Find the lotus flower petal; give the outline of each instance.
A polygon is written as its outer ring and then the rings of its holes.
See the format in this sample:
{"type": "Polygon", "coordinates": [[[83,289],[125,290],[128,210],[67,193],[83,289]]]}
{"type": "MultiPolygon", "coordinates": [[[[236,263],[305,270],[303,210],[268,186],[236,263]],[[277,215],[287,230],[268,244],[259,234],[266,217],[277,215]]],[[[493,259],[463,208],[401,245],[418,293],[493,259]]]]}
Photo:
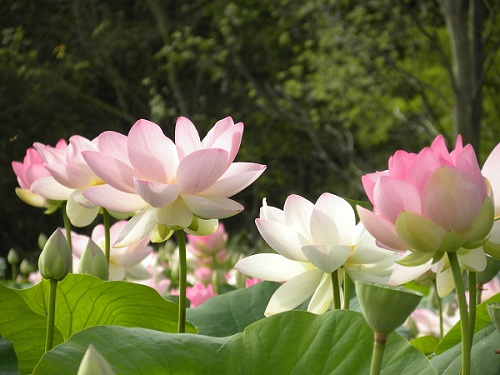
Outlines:
{"type": "Polygon", "coordinates": [[[98,152],[87,151],[82,154],[88,164],[97,176],[110,185],[119,190],[129,193],[135,193],[134,178],[137,173],[129,166],[124,162],[106,154],[98,152]]]}
{"type": "Polygon", "coordinates": [[[207,149],[197,151],[186,156],[180,163],[178,168],[176,180],[183,192],[190,194],[194,194],[202,192],[212,186],[223,174],[227,168],[228,154],[225,150],[219,149],[207,149]]]}
{"type": "Polygon", "coordinates": [[[265,170],[266,166],[254,163],[232,163],[226,172],[211,186],[207,189],[203,191],[203,195],[210,196],[222,196],[229,197],[243,190],[256,180],[265,170]]]}
{"type": "Polygon", "coordinates": [[[178,229],[190,226],[193,220],[193,213],[189,209],[184,200],[180,197],[175,201],[171,205],[159,208],[156,212],[156,220],[160,223],[165,225],[170,228],[174,229],[178,229]]]}
{"type": "Polygon", "coordinates": [[[351,246],[339,245],[309,245],[302,247],[302,250],[311,263],[321,270],[326,273],[331,273],[343,265],[349,256],[351,250],[351,246]]]}
{"type": "Polygon", "coordinates": [[[306,262],[309,260],[307,258],[301,250],[302,245],[299,240],[297,232],[284,224],[268,220],[260,219],[256,219],[256,225],[262,237],[270,247],[283,256],[291,260],[306,262]]]}
{"type": "Polygon", "coordinates": [[[310,227],[310,220],[314,207],[312,203],[306,199],[298,195],[293,194],[288,196],[285,202],[283,211],[284,213],[286,225],[293,229],[309,242],[311,238],[310,227]]]}
{"type": "Polygon", "coordinates": [[[137,192],[141,197],[146,202],[153,207],[158,208],[172,204],[179,196],[179,189],[178,185],[173,185],[143,181],[135,178],[135,185],[137,192]]]}
{"type": "Polygon", "coordinates": [[[178,164],[178,158],[177,149],[174,143],[167,137],[163,133],[159,126],[147,120],[138,120],[132,127],[129,133],[127,146],[128,148],[128,156],[131,164],[143,177],[148,179],[149,181],[167,183],[175,176],[178,164]]]}
{"type": "Polygon", "coordinates": [[[34,182],[31,187],[31,191],[36,194],[40,195],[48,199],[63,201],[68,200],[74,189],[67,188],[58,182],[51,176],[42,178],[34,182]]]}
{"type": "Polygon", "coordinates": [[[385,246],[391,249],[400,251],[407,250],[409,246],[403,241],[399,237],[396,231],[396,226],[392,223],[364,208],[360,206],[357,206],[357,210],[360,217],[361,221],[368,231],[381,243],[385,246]]]}
{"type": "Polygon", "coordinates": [[[310,225],[312,237],[315,243],[326,244],[351,245],[352,233],[356,224],[355,214],[350,204],[343,199],[333,194],[327,193],[323,193],[314,206],[313,212],[310,216],[310,225]]]}
{"type": "Polygon", "coordinates": [[[184,117],[179,117],[176,122],[175,135],[175,143],[177,146],[180,161],[187,155],[200,149],[201,149],[201,141],[197,130],[192,122],[188,119],[184,117]]]}
{"type": "Polygon", "coordinates": [[[157,209],[151,208],[146,208],[130,219],[123,229],[120,232],[116,241],[113,245],[115,247],[120,247],[129,246],[141,240],[148,235],[152,230],[156,224],[155,214],[157,209]]]}
{"type": "MultiPolygon", "coordinates": [[[[388,283],[390,285],[401,285],[413,280],[419,277],[431,269],[432,265],[432,260],[428,260],[427,262],[419,265],[418,266],[408,267],[398,264],[396,264],[394,268],[388,283]]],[[[406,252],[405,255],[410,255],[412,252],[406,252]]]]}
{"type": "Polygon", "coordinates": [[[307,311],[316,314],[322,314],[328,310],[331,306],[333,301],[333,291],[332,280],[331,275],[325,274],[322,279],[319,285],[313,295],[308,306],[307,311]]]}
{"type": "Polygon", "coordinates": [[[458,259],[461,266],[469,271],[474,272],[482,272],[486,268],[487,262],[486,256],[482,248],[478,248],[467,251],[467,253],[458,255],[458,259]]]}
{"type": "Polygon", "coordinates": [[[315,269],[303,273],[288,281],[277,289],[273,295],[263,315],[268,316],[293,309],[309,298],[314,292],[318,286],[324,274],[323,272],[317,269],[315,269]]]}
{"type": "Polygon", "coordinates": [[[281,282],[290,280],[299,275],[314,268],[311,264],[307,263],[290,260],[278,254],[264,253],[262,254],[256,254],[239,260],[235,266],[238,271],[251,277],[269,281],[281,282]]]}
{"type": "Polygon", "coordinates": [[[121,212],[131,212],[140,210],[149,205],[138,195],[126,193],[105,184],[106,185],[100,185],[88,188],[83,191],[83,195],[90,201],[109,210],[121,212]]]}
{"type": "Polygon", "coordinates": [[[416,186],[410,183],[390,177],[382,176],[375,188],[374,195],[375,206],[377,207],[377,212],[389,221],[395,223],[401,211],[406,210],[419,214],[422,209],[422,204],[419,193],[416,186]]]}

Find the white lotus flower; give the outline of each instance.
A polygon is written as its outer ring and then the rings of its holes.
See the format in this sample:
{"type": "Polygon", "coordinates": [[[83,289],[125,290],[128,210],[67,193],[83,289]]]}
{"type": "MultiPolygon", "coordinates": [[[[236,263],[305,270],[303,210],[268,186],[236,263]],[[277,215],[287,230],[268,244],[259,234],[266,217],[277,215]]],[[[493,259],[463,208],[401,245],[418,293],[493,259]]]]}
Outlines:
{"type": "Polygon", "coordinates": [[[265,312],[266,316],[293,309],[311,297],[307,310],[317,314],[325,313],[333,304],[333,294],[332,273],[338,269],[338,281],[341,286],[345,270],[352,279],[385,283],[391,274],[394,263],[394,252],[376,247],[374,238],[360,224],[356,225],[354,212],[348,201],[329,193],[323,193],[315,204],[298,195],[289,195],[282,210],[268,206],[265,201],[260,211],[260,218],[255,220],[257,227],[263,238],[278,254],[269,253],[252,255],[239,261],[234,268],[251,277],[284,283],[273,295],[265,312]]]}

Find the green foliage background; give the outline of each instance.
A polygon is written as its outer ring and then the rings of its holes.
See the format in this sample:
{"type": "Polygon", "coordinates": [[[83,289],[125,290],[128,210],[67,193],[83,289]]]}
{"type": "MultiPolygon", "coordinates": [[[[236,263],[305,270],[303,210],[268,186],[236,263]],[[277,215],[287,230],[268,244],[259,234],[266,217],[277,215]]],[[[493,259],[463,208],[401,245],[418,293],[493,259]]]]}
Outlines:
{"type": "MultiPolygon", "coordinates": [[[[219,119],[229,115],[246,124],[239,160],[264,163],[269,167],[260,180],[237,197],[247,207],[244,212],[225,223],[230,232],[245,228],[252,241],[255,230],[253,222],[264,196],[271,205],[281,206],[287,194],[298,193],[314,201],[324,190],[352,199],[365,199],[360,182],[361,174],[386,168],[387,159],[397,149],[416,151],[428,144],[440,132],[452,143],[455,137],[450,113],[454,103],[450,78],[451,56],[447,31],[438,1],[413,0],[393,1],[312,0],[302,1],[279,0],[205,1],[120,0],[109,2],[86,0],[35,2],[28,0],[15,0],[0,3],[0,183],[3,217],[0,229],[0,256],[13,247],[36,260],[36,239],[41,230],[50,233],[60,223],[57,215],[47,216],[39,209],[28,207],[15,196],[16,179],[10,165],[12,160],[21,160],[34,141],[51,144],[77,133],[91,139],[106,129],[126,133],[138,118],[147,118],[160,124],[166,134],[172,136],[176,119],[180,114],[189,117],[203,134],[219,119]]],[[[481,125],[480,160],[484,159],[500,138],[499,103],[500,79],[496,52],[500,41],[500,25],[495,21],[500,5],[491,1],[484,33],[485,78],[483,89],[484,116],[481,125]]]]}

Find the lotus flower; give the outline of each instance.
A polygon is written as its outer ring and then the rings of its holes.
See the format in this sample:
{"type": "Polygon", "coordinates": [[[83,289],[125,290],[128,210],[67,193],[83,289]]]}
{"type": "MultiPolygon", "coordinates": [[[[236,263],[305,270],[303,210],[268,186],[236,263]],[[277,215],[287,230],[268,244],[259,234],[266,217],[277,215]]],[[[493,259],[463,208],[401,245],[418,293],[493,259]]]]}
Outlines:
{"type": "Polygon", "coordinates": [[[243,123],[234,124],[230,117],[218,121],[202,141],[195,127],[187,118],[180,117],[177,122],[175,132],[176,144],[166,137],[159,126],[146,120],[140,120],[135,123],[127,136],[114,132],[104,132],[99,136],[97,150],[83,152],[84,158],[95,173],[109,185],[96,186],[85,190],[84,196],[99,205],[117,211],[135,211],[139,213],[131,219],[118,240],[120,246],[131,244],[143,238],[160,224],[160,228],[191,230],[198,234],[209,234],[217,228],[217,219],[228,217],[236,214],[242,210],[243,206],[229,198],[249,185],[263,173],[265,166],[253,163],[237,163],[233,162],[240,146],[243,130],[243,123]],[[112,192],[111,187],[118,189],[120,193],[112,192]]]}
{"type": "Polygon", "coordinates": [[[226,244],[228,239],[228,235],[222,223],[219,223],[218,227],[216,231],[208,235],[204,236],[199,236],[188,234],[187,237],[188,240],[187,249],[192,253],[199,258],[210,257],[214,255],[223,250],[226,244]]]}
{"type": "MultiPolygon", "coordinates": [[[[40,194],[36,194],[31,191],[32,185],[38,180],[44,178],[50,178],[52,173],[45,167],[43,158],[39,151],[34,148],[29,148],[26,152],[23,162],[13,161],[12,166],[13,170],[16,175],[19,187],[15,189],[17,196],[26,203],[36,207],[42,207],[47,208],[48,212],[52,212],[59,205],[52,202],[48,197],[40,194]]],[[[56,149],[63,149],[67,147],[66,142],[61,139],[55,146],[56,149]]],[[[55,182],[58,190],[66,188],[56,182],[55,182]]],[[[70,194],[69,188],[66,194],[70,194]]]]}
{"type": "Polygon", "coordinates": [[[487,193],[487,186],[478,164],[475,153],[471,145],[462,146],[461,136],[458,137],[455,149],[451,153],[447,150],[443,136],[438,136],[431,145],[417,154],[398,151],[389,159],[389,170],[363,176],[362,181],[369,199],[375,208],[373,212],[358,206],[358,212],[363,223],[369,232],[377,239],[378,243],[390,249],[401,251],[410,250],[411,254],[398,262],[410,266],[425,264],[430,260],[436,261],[443,257],[445,252],[456,252],[466,254],[469,250],[478,248],[486,241],[493,224],[494,205],[487,193]]]}
{"type": "Polygon", "coordinates": [[[234,268],[251,277],[270,281],[285,282],[273,295],[265,312],[266,316],[293,309],[312,296],[307,311],[320,314],[329,309],[333,302],[332,272],[339,270],[339,285],[345,270],[353,280],[359,280],[386,283],[394,264],[394,253],[377,247],[375,241],[361,225],[356,225],[354,211],[347,201],[330,193],[323,193],[315,204],[297,195],[292,195],[287,198],[283,210],[264,204],[260,212],[260,218],[256,220],[257,227],[263,238],[278,254],[266,253],[253,255],[240,260],[234,268]]]}
{"type": "Polygon", "coordinates": [[[71,136],[69,145],[65,147],[53,147],[39,143],[33,144],[43,159],[45,168],[50,172],[50,175],[37,179],[31,186],[31,191],[52,200],[67,201],[66,209],[68,217],[73,225],[80,227],[89,225],[95,218],[99,211],[99,206],[89,201],[81,195],[83,190],[90,186],[103,183],[90,169],[82,158],[81,151],[96,149],[95,143],[81,136],[71,136]]]}

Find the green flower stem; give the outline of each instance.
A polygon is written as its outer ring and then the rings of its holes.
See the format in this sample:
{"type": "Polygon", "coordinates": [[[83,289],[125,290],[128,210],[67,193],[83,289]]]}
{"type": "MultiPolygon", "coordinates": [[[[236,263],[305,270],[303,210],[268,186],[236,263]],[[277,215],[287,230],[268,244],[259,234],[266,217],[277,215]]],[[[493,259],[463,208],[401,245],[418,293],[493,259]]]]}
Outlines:
{"type": "Polygon", "coordinates": [[[111,245],[110,240],[110,215],[108,211],[107,210],[103,208],[102,212],[103,218],[104,229],[105,237],[105,255],[109,270],[110,258],[111,245]]]}
{"type": "Polygon", "coordinates": [[[49,302],[47,322],[47,326],[46,341],[45,350],[46,352],[52,349],[53,344],[54,328],[55,315],[56,301],[57,285],[58,281],[54,279],[49,279],[49,302]]]}
{"type": "Polygon", "coordinates": [[[178,324],[178,333],[185,333],[186,315],[186,298],[187,276],[186,248],[186,241],[185,236],[183,230],[177,230],[178,245],[179,251],[179,301],[178,324]]]}
{"type": "Polygon", "coordinates": [[[472,337],[470,329],[469,318],[467,306],[467,302],[465,296],[465,292],[462,277],[462,275],[456,252],[449,252],[448,256],[455,284],[456,294],[457,294],[460,316],[462,343],[462,366],[461,375],[470,375],[471,357],[471,347],[472,337]]]}
{"type": "MultiPolygon", "coordinates": [[[[67,214],[66,207],[67,202],[63,202],[61,206],[61,210],[64,226],[66,233],[66,238],[69,245],[70,250],[73,252],[72,242],[71,229],[71,223],[67,214]]],[[[71,269],[72,271],[72,266],[71,269]]]]}
{"type": "Polygon", "coordinates": [[[379,375],[380,373],[385,347],[386,340],[388,335],[380,333],[374,332],[374,343],[372,357],[370,372],[370,375],[379,375]]]}
{"type": "Polygon", "coordinates": [[[11,271],[12,276],[12,280],[15,284],[16,282],[17,277],[19,273],[19,272],[17,264],[11,264],[11,268],[12,272],[11,271]]]}
{"type": "Polygon", "coordinates": [[[435,278],[433,282],[436,298],[437,308],[438,306],[439,322],[439,338],[442,339],[444,334],[444,323],[443,314],[442,301],[438,294],[437,289],[437,283],[435,278]]]}
{"type": "Polygon", "coordinates": [[[474,334],[476,318],[477,291],[476,287],[477,281],[477,276],[476,272],[469,271],[469,318],[470,326],[471,346],[472,344],[472,339],[474,334]]]}
{"type": "Polygon", "coordinates": [[[333,305],[334,309],[339,309],[341,308],[340,289],[338,281],[338,270],[336,270],[331,273],[333,290],[333,305]]]}
{"type": "Polygon", "coordinates": [[[344,281],[343,285],[344,299],[343,309],[348,310],[350,306],[350,294],[351,280],[347,272],[347,271],[344,270],[344,281]]]}

